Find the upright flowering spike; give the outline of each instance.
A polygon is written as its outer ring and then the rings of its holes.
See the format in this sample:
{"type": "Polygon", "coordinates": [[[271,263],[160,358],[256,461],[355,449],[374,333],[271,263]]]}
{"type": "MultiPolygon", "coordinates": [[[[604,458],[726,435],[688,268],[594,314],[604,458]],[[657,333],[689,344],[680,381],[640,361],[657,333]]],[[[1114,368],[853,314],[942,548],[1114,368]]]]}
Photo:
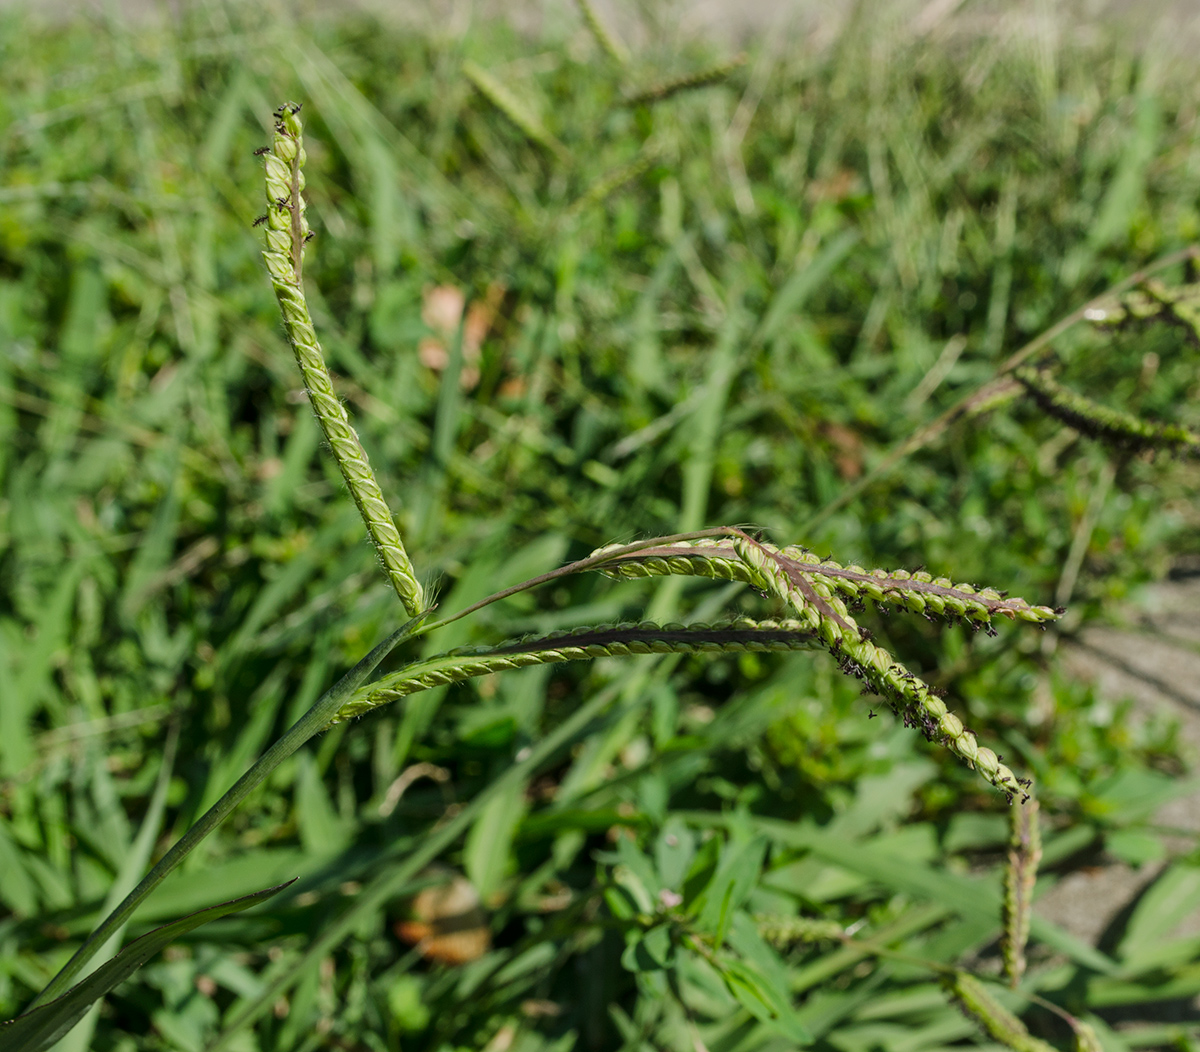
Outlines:
{"type": "Polygon", "coordinates": [[[283,316],[285,328],[298,362],[311,404],[390,581],[410,616],[417,616],[424,604],[423,593],[393,518],[374,475],[365,452],[334,389],[308,310],[301,281],[304,246],[311,235],[305,213],[303,164],[305,160],[298,103],[287,103],[275,112],[275,134],[271,150],[265,154],[266,246],[263,254],[283,316]]]}

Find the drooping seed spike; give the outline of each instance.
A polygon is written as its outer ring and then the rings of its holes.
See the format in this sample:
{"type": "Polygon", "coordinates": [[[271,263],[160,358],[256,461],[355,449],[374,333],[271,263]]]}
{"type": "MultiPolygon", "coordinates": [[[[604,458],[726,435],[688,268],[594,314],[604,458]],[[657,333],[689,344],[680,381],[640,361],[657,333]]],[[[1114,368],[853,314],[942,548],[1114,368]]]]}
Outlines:
{"type": "Polygon", "coordinates": [[[1192,454],[1200,453],[1200,434],[1178,425],[1154,423],[1142,420],[1132,414],[1099,404],[1058,383],[1047,370],[1026,366],[1016,370],[1014,374],[1044,411],[1088,436],[1124,449],[1164,449],[1192,454]]]}
{"type": "Polygon", "coordinates": [[[411,664],[360,689],[338,712],[331,723],[344,722],[418,691],[491,673],[541,664],[628,654],[781,651],[821,648],[819,642],[805,624],[795,619],[757,621],[744,618],[723,624],[659,625],[650,622],[596,626],[517,640],[492,648],[464,648],[411,664]]]}

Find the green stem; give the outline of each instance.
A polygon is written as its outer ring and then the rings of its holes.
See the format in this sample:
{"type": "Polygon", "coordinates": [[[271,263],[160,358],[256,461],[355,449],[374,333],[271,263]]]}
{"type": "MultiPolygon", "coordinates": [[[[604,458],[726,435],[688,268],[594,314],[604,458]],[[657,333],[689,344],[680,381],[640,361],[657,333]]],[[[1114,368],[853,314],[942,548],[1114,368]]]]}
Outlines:
{"type": "Polygon", "coordinates": [[[419,631],[418,635],[424,635],[457,621],[480,609],[503,599],[568,575],[599,567],[618,558],[644,550],[682,541],[729,535],[739,532],[730,527],[717,527],[708,529],[648,539],[619,547],[608,548],[490,595],[467,607],[438,621],[429,623],[419,631]]]}
{"type": "Polygon", "coordinates": [[[375,648],[316,702],[184,835],[92,933],[66,964],[26,1008],[26,1012],[59,996],[112,935],[173,869],[257,787],[286,759],[327,726],[331,718],[361,684],[399,643],[413,636],[421,619],[414,619],[392,634],[375,648]]]}

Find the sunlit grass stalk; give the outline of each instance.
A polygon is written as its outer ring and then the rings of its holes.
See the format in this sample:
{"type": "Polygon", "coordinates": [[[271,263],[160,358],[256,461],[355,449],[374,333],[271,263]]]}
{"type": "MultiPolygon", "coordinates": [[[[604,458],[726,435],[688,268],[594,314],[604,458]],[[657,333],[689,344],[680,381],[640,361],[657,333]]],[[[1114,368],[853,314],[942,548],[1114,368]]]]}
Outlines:
{"type": "Polygon", "coordinates": [[[288,104],[277,110],[273,147],[265,154],[266,194],[266,248],[263,254],[280,307],[287,335],[292,345],[312,406],[389,579],[410,617],[415,617],[424,606],[423,591],[363,447],[334,388],[304,296],[302,281],[303,248],[310,235],[305,213],[303,164],[305,160],[298,104],[288,104]]]}
{"type": "MultiPolygon", "coordinates": [[[[762,550],[783,561],[792,571],[833,590],[852,602],[871,600],[885,608],[892,604],[929,617],[960,618],[985,628],[994,616],[1034,623],[1046,623],[1062,612],[1046,606],[1037,606],[990,588],[979,588],[921,571],[867,569],[854,565],[845,566],[829,558],[821,558],[801,546],[779,547],[759,540],[762,550]]],[[[754,573],[741,559],[731,539],[707,538],[697,540],[666,543],[620,557],[600,569],[608,576],[633,578],[658,576],[666,573],[703,576],[754,583],[754,573]]],[[[614,550],[602,547],[597,554],[614,550]]]]}

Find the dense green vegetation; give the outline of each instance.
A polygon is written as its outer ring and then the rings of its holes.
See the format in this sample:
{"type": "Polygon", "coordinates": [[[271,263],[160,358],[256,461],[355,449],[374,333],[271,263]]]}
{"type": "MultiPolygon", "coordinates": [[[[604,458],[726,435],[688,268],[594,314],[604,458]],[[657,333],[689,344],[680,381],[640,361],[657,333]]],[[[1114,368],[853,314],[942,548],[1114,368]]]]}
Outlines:
{"type": "MultiPolygon", "coordinates": [[[[1000,389],[881,472],[889,452],[994,378],[1012,351],[1138,268],[1198,237],[1199,96],[1173,63],[1099,39],[1054,49],[1009,33],[918,37],[868,4],[834,42],[758,49],[711,84],[669,94],[652,88],[731,57],[670,42],[649,23],[626,65],[572,16],[539,42],[492,23],[455,36],[352,20],[295,23],[197,3],[161,30],[76,25],[47,32],[8,20],[0,44],[0,1019],[21,1011],[143,872],[318,695],[404,620],[305,402],[260,253],[261,147],[281,99],[303,101],[309,158],[307,292],[332,370],[427,587],[447,612],[611,542],[737,522],[861,565],[926,569],[1071,610],[1051,631],[1002,624],[996,636],[866,612],[875,636],[943,690],[952,708],[1039,789],[1047,883],[1105,853],[1137,863],[1165,856],[1153,810],[1188,787],[1171,727],[1133,724],[1057,667],[1058,636],[1118,611],[1177,555],[1200,552],[1197,462],[1113,452],[1064,427],[1015,390],[1000,389]]],[[[1009,827],[1005,797],[866,697],[825,654],[646,656],[530,668],[422,693],[330,731],[293,757],[137,912],[125,935],[297,876],[298,883],[259,907],[179,936],[65,1041],[70,1049],[275,1049],[785,1049],[810,1041],[845,1052],[916,1052],[984,1039],[939,991],[932,963],[999,975],[999,867],[1009,827]],[[483,899],[468,933],[484,956],[415,945],[421,889],[442,885],[463,872],[483,899]],[[834,940],[766,944],[751,917],[815,917],[907,956],[903,961],[834,940]],[[393,887],[387,875],[463,812],[471,819],[434,868],[393,887]],[[592,715],[544,762],[537,748],[587,704],[592,715]]],[[[1196,939],[1163,941],[1178,910],[1200,900],[1200,863],[1184,853],[1098,950],[1036,923],[1025,989],[1096,1022],[1107,1051],[1193,1039],[1156,1023],[1155,1004],[1200,992],[1196,939]]],[[[626,618],[704,621],[731,607],[771,618],[779,605],[733,583],[616,581],[590,573],[509,599],[396,653],[387,667],[453,646],[626,618]]],[[[1178,327],[1072,329],[1054,342],[1056,379],[1109,405],[1182,427],[1200,427],[1195,354],[1178,327]]],[[[1031,1028],[1061,1046],[1071,1039],[1061,1020],[1013,995],[1031,1028]]]]}

